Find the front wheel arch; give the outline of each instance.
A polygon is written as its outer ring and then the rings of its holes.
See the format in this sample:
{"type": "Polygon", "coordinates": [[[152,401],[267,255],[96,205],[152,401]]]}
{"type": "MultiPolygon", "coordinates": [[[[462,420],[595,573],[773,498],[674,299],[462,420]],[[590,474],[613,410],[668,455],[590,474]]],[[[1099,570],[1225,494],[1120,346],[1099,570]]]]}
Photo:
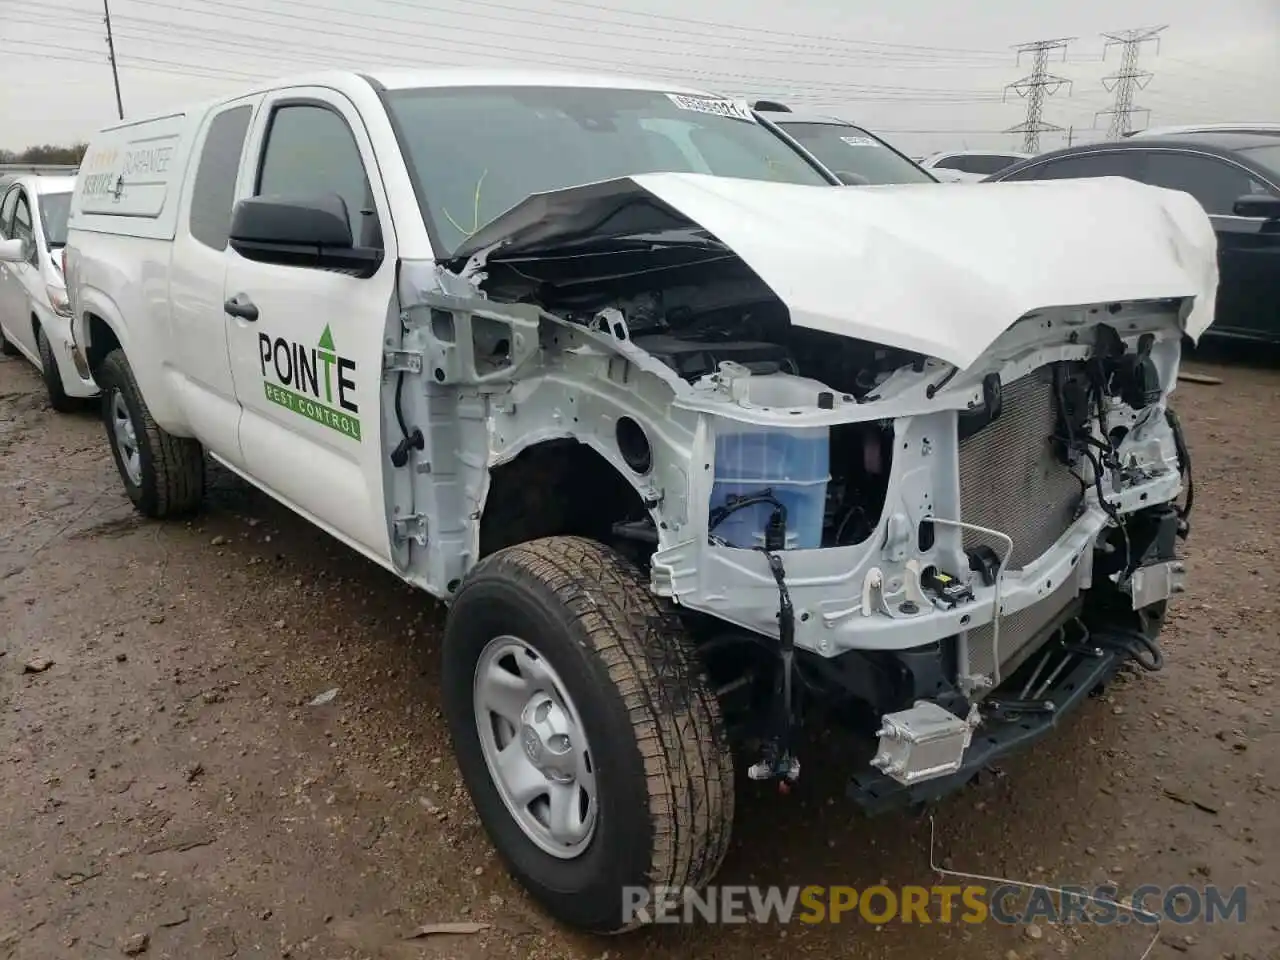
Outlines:
{"type": "Polygon", "coordinates": [[[94,313],[87,313],[84,327],[87,334],[87,342],[84,347],[87,362],[92,376],[96,379],[103,362],[113,351],[122,349],[122,344],[115,331],[105,319],[94,313]]]}

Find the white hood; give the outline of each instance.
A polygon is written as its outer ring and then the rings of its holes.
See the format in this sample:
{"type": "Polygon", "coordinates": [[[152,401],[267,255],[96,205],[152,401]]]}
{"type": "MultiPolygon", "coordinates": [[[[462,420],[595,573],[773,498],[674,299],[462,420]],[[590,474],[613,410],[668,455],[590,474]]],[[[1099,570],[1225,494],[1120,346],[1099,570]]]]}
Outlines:
{"type": "Polygon", "coordinates": [[[786,305],[794,325],[926,354],[965,368],[1018,319],[1037,309],[1122,301],[1195,297],[1186,332],[1194,341],[1212,321],[1217,283],[1216,240],[1210,220],[1191,196],[1118,178],[972,184],[960,189],[929,184],[848,188],[795,185],[688,174],[661,173],[637,176],[533,196],[480,230],[458,252],[459,258],[492,247],[490,261],[552,250],[557,242],[672,226],[673,214],[710,232],[746,263],[786,305]]]}

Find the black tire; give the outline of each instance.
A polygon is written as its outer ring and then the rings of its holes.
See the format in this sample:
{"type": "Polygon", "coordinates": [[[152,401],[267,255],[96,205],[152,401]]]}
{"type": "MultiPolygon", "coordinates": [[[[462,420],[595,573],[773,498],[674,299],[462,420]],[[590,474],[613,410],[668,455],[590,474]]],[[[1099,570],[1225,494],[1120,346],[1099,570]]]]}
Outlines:
{"type": "Polygon", "coordinates": [[[1147,637],[1154,641],[1158,640],[1166,622],[1168,609],[1168,601],[1161,601],[1139,610],[1140,628],[1147,637]]]}
{"type": "Polygon", "coordinates": [[[733,763],[717,702],[672,610],[652,595],[640,569],[600,543],[576,537],[550,537],[503,549],[479,563],[457,592],[448,617],[443,648],[443,696],[458,763],[480,817],[496,849],[518,880],[556,919],[595,933],[618,933],[638,925],[645,918],[625,915],[622,887],[703,887],[715,876],[729,847],[734,807],[733,763]],[[490,775],[478,733],[473,704],[473,679],[480,654],[490,640],[505,634],[519,636],[555,669],[582,719],[591,748],[599,811],[591,842],[575,859],[560,859],[539,849],[509,812],[490,775]]]}
{"type": "Polygon", "coordinates": [[[41,360],[41,374],[47,390],[50,406],[58,413],[68,413],[78,409],[78,403],[65,392],[57,362],[52,347],[43,329],[37,324],[35,329],[38,352],[41,360]]]}
{"type": "Polygon", "coordinates": [[[157,519],[185,515],[198,509],[203,498],[205,481],[204,451],[197,440],[170,435],[155,423],[138,388],[129,363],[123,351],[116,348],[105,358],[95,376],[102,394],[102,416],[108,439],[119,474],[131,501],[142,514],[157,519]],[[113,427],[113,409],[117,395],[122,398],[133,427],[140,464],[140,483],[129,477],[113,427]]]}

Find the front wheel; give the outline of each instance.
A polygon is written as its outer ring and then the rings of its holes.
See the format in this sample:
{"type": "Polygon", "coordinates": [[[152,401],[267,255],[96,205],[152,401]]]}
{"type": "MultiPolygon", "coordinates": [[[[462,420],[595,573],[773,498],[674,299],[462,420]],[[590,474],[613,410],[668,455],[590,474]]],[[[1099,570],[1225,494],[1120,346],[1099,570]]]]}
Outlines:
{"type": "Polygon", "coordinates": [[[12,357],[20,356],[20,352],[16,346],[7,338],[2,329],[0,329],[0,355],[12,357]]]}
{"type": "Polygon", "coordinates": [[[95,377],[101,390],[103,420],[116,464],[127,493],[135,508],[148,517],[161,518],[186,514],[198,508],[203,497],[205,476],[203,450],[197,440],[173,436],[156,424],[137,386],[129,361],[122,350],[116,349],[105,358],[95,377]]]}
{"type": "Polygon", "coordinates": [[[60,413],[73,412],[77,407],[77,403],[66,393],[52,346],[43,328],[37,325],[36,330],[37,347],[41,363],[41,373],[52,409],[60,413]]]}
{"type": "Polygon", "coordinates": [[[600,543],[575,537],[550,537],[501,550],[479,563],[458,591],[449,615],[443,647],[443,695],[458,763],[480,818],[501,857],[531,894],[557,919],[592,932],[617,933],[643,922],[645,898],[654,886],[699,888],[712,880],[728,849],[734,806],[732,761],[718,707],[676,617],[652,595],[639,569],[600,543]]]}

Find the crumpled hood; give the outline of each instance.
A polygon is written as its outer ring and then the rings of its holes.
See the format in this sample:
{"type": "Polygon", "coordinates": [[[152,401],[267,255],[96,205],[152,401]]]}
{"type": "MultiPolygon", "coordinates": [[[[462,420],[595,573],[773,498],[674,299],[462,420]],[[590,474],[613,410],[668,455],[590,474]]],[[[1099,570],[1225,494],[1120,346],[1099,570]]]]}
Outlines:
{"type": "Polygon", "coordinates": [[[550,251],[567,240],[669,229],[686,220],[711,233],[743,260],[787,306],[793,325],[923,353],[965,368],[1019,318],[1036,309],[1117,301],[1196,297],[1185,331],[1195,341],[1212,321],[1217,282],[1216,240],[1210,220],[1191,196],[1118,178],[970,184],[961,189],[930,184],[844,188],[773,183],[691,174],[664,173],[640,175],[532,196],[474,234],[455,256],[465,257],[498,244],[489,261],[550,251]]]}

